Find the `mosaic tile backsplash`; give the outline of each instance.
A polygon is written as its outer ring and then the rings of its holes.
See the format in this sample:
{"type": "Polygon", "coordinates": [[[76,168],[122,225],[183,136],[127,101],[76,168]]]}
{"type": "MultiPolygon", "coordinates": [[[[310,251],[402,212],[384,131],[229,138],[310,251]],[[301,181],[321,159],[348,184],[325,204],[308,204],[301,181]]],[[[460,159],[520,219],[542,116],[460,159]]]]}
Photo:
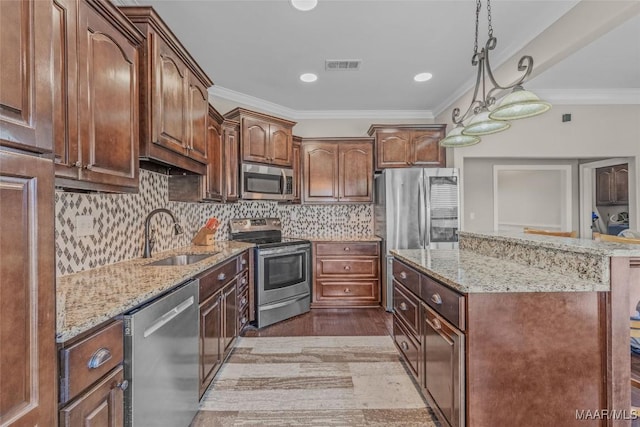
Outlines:
{"type": "Polygon", "coordinates": [[[139,194],[91,194],[56,192],[55,201],[56,274],[61,276],[142,256],[144,236],[144,222],[147,214],[154,209],[164,207],[172,211],[184,229],[183,235],[174,236],[171,218],[165,214],[154,215],[150,228],[155,231],[156,242],[153,251],[158,252],[189,245],[192,238],[209,217],[217,217],[222,223],[216,234],[216,240],[229,240],[228,220],[232,218],[255,217],[280,217],[283,223],[283,234],[290,236],[344,237],[373,235],[373,205],[366,204],[350,205],[285,205],[274,202],[243,202],[228,204],[169,202],[168,197],[168,176],[141,169],[139,194]],[[87,215],[93,217],[93,231],[91,235],[79,237],[76,223],[78,215],[87,215]]]}

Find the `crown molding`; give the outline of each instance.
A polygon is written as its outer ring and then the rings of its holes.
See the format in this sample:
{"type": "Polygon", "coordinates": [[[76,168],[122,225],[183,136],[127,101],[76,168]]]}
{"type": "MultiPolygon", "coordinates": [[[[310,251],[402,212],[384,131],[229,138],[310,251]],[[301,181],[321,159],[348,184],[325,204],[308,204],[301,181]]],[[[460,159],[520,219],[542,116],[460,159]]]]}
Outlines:
{"type": "Polygon", "coordinates": [[[293,120],[312,119],[412,119],[434,119],[433,111],[427,110],[296,110],[259,98],[218,86],[214,86],[209,89],[209,95],[211,99],[221,98],[271,114],[293,120]]]}
{"type": "Polygon", "coordinates": [[[528,88],[542,99],[552,104],[563,105],[640,105],[640,89],[636,88],[618,89],[544,89],[528,88]]]}

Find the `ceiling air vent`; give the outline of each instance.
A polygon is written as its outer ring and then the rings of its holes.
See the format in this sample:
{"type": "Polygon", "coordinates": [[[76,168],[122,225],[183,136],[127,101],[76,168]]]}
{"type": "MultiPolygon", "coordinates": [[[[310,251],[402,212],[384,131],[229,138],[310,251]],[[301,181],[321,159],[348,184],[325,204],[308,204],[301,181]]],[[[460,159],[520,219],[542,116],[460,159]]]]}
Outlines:
{"type": "Polygon", "coordinates": [[[325,60],[325,71],[358,71],[360,68],[361,60],[355,59],[349,60],[325,60]]]}

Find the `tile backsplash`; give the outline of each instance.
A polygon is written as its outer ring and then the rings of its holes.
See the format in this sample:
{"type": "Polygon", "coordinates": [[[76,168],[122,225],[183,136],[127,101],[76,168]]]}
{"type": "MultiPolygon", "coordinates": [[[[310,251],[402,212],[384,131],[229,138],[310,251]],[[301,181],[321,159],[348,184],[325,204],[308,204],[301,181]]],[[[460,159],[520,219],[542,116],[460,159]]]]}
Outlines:
{"type": "Polygon", "coordinates": [[[222,224],[216,235],[216,240],[225,240],[229,238],[228,220],[232,218],[257,217],[280,217],[283,223],[283,234],[291,236],[343,237],[373,235],[373,205],[368,204],[346,205],[288,205],[275,202],[241,202],[229,204],[172,202],[168,201],[168,176],[141,169],[139,190],[138,194],[88,194],[57,191],[55,195],[55,208],[56,274],[60,276],[143,256],[144,222],[147,214],[153,209],[165,207],[172,211],[184,229],[183,235],[173,236],[170,216],[163,214],[155,215],[151,222],[151,229],[155,230],[156,242],[153,251],[157,252],[188,245],[195,234],[209,217],[217,217],[222,224]],[[90,235],[79,237],[76,223],[78,215],[93,217],[93,231],[90,235]]]}

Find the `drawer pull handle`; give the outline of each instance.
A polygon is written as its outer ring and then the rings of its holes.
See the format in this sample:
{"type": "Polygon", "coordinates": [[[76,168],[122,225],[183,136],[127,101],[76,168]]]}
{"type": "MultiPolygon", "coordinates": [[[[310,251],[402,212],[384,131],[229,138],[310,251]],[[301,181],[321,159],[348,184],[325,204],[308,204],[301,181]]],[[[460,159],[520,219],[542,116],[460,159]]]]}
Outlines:
{"type": "Polygon", "coordinates": [[[442,325],[440,321],[436,318],[434,318],[432,322],[434,330],[440,330],[442,327],[442,325]]]}
{"type": "Polygon", "coordinates": [[[89,369],[97,369],[109,360],[110,360],[112,356],[110,352],[107,348],[100,348],[95,351],[89,360],[87,365],[89,369]]]}
{"type": "Polygon", "coordinates": [[[346,293],[351,293],[351,289],[349,288],[345,288],[344,291],[346,293]]]}
{"type": "Polygon", "coordinates": [[[400,310],[405,311],[407,311],[408,307],[405,302],[401,302],[399,306],[400,310]]]}
{"type": "Polygon", "coordinates": [[[350,251],[350,247],[346,247],[345,246],[344,251],[350,251]]]}
{"type": "Polygon", "coordinates": [[[409,347],[408,345],[404,340],[401,344],[402,349],[406,351],[410,348],[409,347]]]}
{"type": "Polygon", "coordinates": [[[351,266],[347,265],[345,267],[344,265],[344,270],[348,271],[351,270],[351,266]]]}
{"type": "Polygon", "coordinates": [[[438,305],[440,305],[442,304],[442,300],[441,296],[437,293],[436,293],[431,296],[431,301],[438,305]]]}
{"type": "Polygon", "coordinates": [[[400,278],[405,279],[407,278],[407,274],[403,271],[399,274],[400,278]]]}
{"type": "Polygon", "coordinates": [[[226,274],[224,273],[220,273],[217,277],[218,280],[221,281],[222,281],[226,279],[226,274]]]}
{"type": "Polygon", "coordinates": [[[121,382],[116,384],[115,387],[120,389],[123,391],[124,391],[128,388],[129,384],[128,380],[124,380],[121,382]]]}

